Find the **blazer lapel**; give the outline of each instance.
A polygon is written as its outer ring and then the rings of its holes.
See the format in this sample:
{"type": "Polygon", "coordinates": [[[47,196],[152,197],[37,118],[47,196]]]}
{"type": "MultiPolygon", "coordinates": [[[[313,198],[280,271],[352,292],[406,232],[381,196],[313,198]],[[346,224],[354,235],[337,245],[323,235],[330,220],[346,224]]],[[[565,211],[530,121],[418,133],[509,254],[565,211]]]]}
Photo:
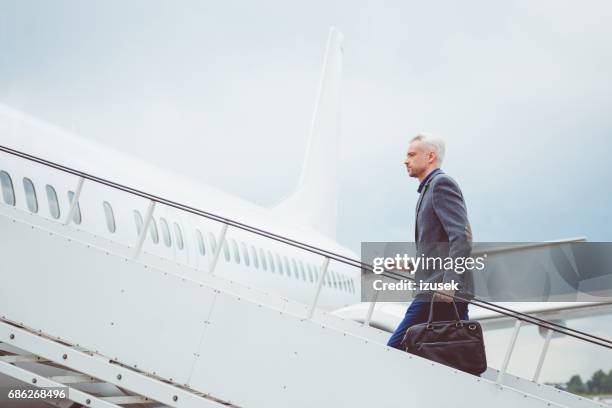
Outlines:
{"type": "Polygon", "coordinates": [[[421,202],[424,194],[420,194],[417,203],[415,211],[415,243],[417,242],[418,232],[418,214],[421,202]]]}
{"type": "Polygon", "coordinates": [[[438,174],[442,173],[442,171],[440,170],[433,170],[437,172],[436,173],[432,175],[432,177],[428,180],[419,196],[419,198],[417,202],[415,213],[415,243],[418,242],[418,217],[420,208],[423,198],[425,195],[432,181],[438,174]]]}

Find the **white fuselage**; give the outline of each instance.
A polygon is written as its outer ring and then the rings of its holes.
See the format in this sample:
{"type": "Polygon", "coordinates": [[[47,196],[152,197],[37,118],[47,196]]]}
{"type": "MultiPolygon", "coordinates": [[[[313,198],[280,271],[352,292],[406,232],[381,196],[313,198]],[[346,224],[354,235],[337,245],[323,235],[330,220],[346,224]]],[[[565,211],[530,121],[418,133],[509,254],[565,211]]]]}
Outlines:
{"type": "MultiPolygon", "coordinates": [[[[84,139],[7,107],[0,105],[0,145],[51,161],[76,170],[267,231],[356,259],[355,253],[308,226],[300,225],[300,219],[292,219],[189,179],[151,165],[141,160],[84,139]]],[[[324,260],[322,256],[246,231],[230,227],[215,270],[216,274],[247,285],[309,304],[314,296],[317,280],[324,260]]],[[[0,151],[0,171],[4,172],[4,181],[0,203],[10,206],[10,194],[14,196],[15,208],[64,223],[70,206],[70,196],[75,190],[80,178],[0,151]]],[[[216,221],[167,206],[158,204],[142,248],[144,252],[207,272],[217,246],[222,225],[216,221]]],[[[85,179],[77,213],[70,222],[74,227],[128,246],[136,246],[141,220],[145,218],[149,200],[85,179]]],[[[332,260],[320,299],[320,306],[334,310],[360,301],[360,269],[332,260]]]]}

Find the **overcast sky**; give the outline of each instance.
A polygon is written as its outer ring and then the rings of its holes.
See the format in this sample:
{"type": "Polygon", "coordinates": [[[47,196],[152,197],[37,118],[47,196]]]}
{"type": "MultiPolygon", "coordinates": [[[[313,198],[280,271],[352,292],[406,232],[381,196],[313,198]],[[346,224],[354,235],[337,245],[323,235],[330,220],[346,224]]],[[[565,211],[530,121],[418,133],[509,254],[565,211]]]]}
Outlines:
{"type": "MultiPolygon", "coordinates": [[[[444,170],[458,181],[464,193],[476,241],[533,241],[585,236],[592,241],[612,240],[612,175],[608,158],[611,150],[612,60],[612,4],[608,1],[400,1],[394,2],[180,1],[0,1],[0,101],[91,138],[266,206],[291,192],[299,177],[329,26],[334,25],[345,34],[342,121],[339,164],[340,182],[339,241],[358,252],[360,241],[412,240],[417,181],[408,178],[402,163],[408,141],[418,131],[442,136],[448,142],[444,170]]],[[[589,374],[600,366],[601,354],[585,360],[577,350],[576,362],[544,367],[549,380],[566,380],[575,369],[589,374]]],[[[611,318],[581,322],[610,337],[611,318]]]]}

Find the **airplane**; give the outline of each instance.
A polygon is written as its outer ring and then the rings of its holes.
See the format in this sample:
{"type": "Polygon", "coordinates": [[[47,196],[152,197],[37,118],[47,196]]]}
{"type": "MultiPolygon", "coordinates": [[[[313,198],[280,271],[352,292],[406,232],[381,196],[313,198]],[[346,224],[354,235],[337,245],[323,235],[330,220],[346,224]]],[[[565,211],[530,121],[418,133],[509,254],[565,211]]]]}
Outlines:
{"type": "MultiPolygon", "coordinates": [[[[337,186],[336,153],[339,99],[342,70],[342,34],[332,28],[325,56],[325,62],[303,167],[295,191],[273,208],[264,208],[216,189],[82,137],[4,105],[0,105],[0,145],[20,151],[162,197],[213,213],[355,259],[357,255],[334,239],[337,214],[337,186]]],[[[323,260],[320,256],[234,228],[229,228],[216,271],[217,275],[306,303],[312,297],[323,260]]],[[[61,222],[69,209],[77,187],[78,178],[5,154],[0,154],[0,179],[5,204],[61,222]]],[[[143,250],[167,260],[206,270],[217,245],[221,224],[165,206],[157,206],[143,250]]],[[[85,181],[78,203],[77,216],[71,221],[75,228],[88,231],[113,241],[130,244],[137,241],[148,203],[137,197],[85,181]]],[[[345,264],[332,261],[320,300],[322,308],[334,309],[360,302],[359,270],[345,264]]]]}
{"type": "MultiPolygon", "coordinates": [[[[149,200],[65,173],[0,151],[0,206],[71,225],[77,231],[86,231],[106,240],[136,247],[142,229],[149,224],[141,251],[169,262],[189,266],[197,273],[207,274],[218,252],[215,274],[244,285],[306,304],[311,303],[325,260],[319,255],[236,228],[228,228],[222,244],[220,240],[223,227],[219,222],[164,205],[157,205],[148,224],[149,200]]],[[[140,158],[112,149],[8,106],[0,104],[0,146],[36,157],[141,191],[211,213],[353,259],[359,259],[359,255],[336,240],[338,181],[336,165],[343,54],[343,35],[333,27],[330,32],[304,161],[299,180],[293,192],[271,208],[265,208],[196,181],[188,177],[151,164],[140,158]]],[[[368,304],[361,302],[361,269],[332,259],[317,306],[348,319],[363,321],[368,304]]],[[[370,324],[383,330],[392,331],[403,315],[406,305],[402,303],[378,304],[370,324]]],[[[482,312],[478,319],[498,319],[497,327],[507,327],[504,318],[493,312],[482,312]]],[[[532,305],[521,310],[527,313],[551,312],[532,305]]],[[[576,309],[577,304],[573,303],[556,309],[561,317],[565,311],[576,309]]],[[[591,306],[587,315],[599,314],[604,310],[591,306]]]]}

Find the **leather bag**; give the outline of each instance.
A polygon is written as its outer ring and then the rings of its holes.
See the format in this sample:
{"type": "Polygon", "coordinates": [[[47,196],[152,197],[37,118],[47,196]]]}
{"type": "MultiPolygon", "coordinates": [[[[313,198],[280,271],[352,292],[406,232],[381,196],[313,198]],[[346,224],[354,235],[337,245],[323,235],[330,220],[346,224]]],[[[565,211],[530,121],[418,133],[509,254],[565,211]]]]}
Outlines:
{"type": "Polygon", "coordinates": [[[434,296],[432,296],[429,313],[428,322],[414,325],[407,330],[402,341],[406,352],[420,356],[474,375],[479,375],[487,369],[486,356],[481,325],[477,321],[461,320],[454,299],[452,303],[456,316],[456,321],[433,321],[434,296]]]}

